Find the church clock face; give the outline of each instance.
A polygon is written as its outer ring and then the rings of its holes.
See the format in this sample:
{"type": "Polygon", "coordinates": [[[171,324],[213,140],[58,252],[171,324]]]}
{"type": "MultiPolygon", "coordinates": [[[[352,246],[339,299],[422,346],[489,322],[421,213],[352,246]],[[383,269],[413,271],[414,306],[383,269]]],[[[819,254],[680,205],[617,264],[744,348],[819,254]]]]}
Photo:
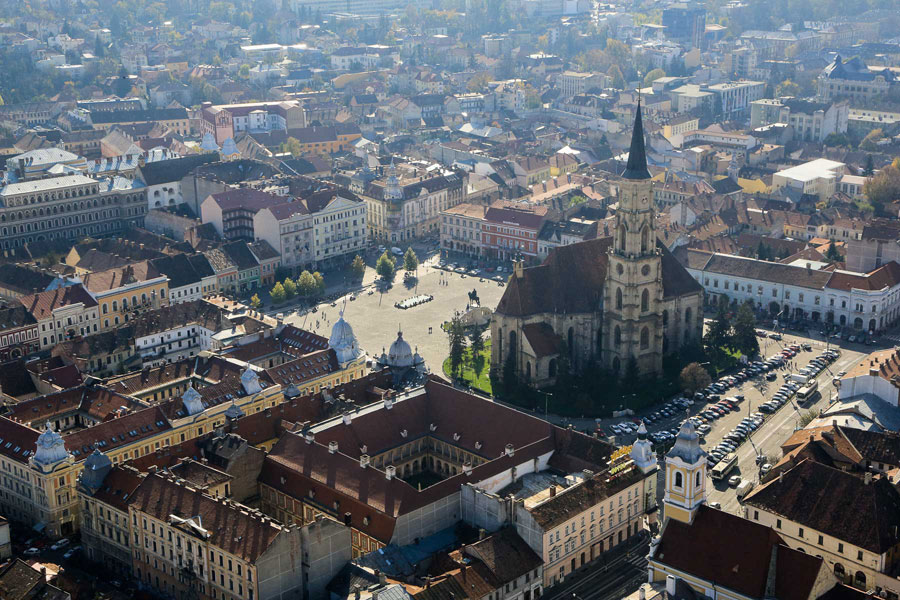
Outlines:
{"type": "Polygon", "coordinates": [[[648,265],[644,265],[642,268],[642,275],[646,276],[649,275],[650,271],[650,266],[648,265]]]}

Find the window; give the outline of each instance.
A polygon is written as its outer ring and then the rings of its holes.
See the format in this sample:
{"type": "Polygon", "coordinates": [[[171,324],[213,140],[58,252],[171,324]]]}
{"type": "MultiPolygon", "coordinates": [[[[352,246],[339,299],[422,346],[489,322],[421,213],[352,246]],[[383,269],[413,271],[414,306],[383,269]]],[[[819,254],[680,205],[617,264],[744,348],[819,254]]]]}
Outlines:
{"type": "Polygon", "coordinates": [[[818,543],[819,545],[823,545],[823,537],[824,536],[820,535],[818,537],[818,543]]]}
{"type": "Polygon", "coordinates": [[[843,543],[838,543],[838,551],[839,553],[843,553],[844,549],[843,543]]]}
{"type": "Polygon", "coordinates": [[[777,519],[776,526],[777,529],[781,529],[781,519],[777,519]]]}
{"type": "Polygon", "coordinates": [[[676,471],[675,476],[674,487],[677,488],[682,488],[683,486],[683,478],[682,473],[676,471]]]}
{"type": "Polygon", "coordinates": [[[803,538],[804,536],[804,530],[801,526],[801,528],[798,528],[798,534],[800,538],[803,538]]]}

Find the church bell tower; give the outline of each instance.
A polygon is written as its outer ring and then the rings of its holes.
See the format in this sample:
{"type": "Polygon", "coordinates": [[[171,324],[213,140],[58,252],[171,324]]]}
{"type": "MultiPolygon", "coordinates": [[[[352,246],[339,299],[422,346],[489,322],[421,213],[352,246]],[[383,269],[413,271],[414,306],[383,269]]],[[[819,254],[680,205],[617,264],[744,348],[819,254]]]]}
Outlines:
{"type": "Polygon", "coordinates": [[[609,259],[604,294],[604,325],[601,361],[608,368],[620,375],[626,371],[629,362],[634,359],[641,374],[660,373],[662,366],[663,343],[662,310],[663,296],[661,252],[658,248],[651,176],[647,167],[641,109],[639,100],[636,113],[626,168],[619,183],[618,206],[616,210],[613,246],[609,251],[609,259]]]}

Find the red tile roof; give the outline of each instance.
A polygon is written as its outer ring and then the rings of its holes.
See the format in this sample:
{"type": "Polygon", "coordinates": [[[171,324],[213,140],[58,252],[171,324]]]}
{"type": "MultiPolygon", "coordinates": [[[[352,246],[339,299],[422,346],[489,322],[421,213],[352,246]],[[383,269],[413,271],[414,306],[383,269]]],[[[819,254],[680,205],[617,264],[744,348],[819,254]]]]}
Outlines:
{"type": "Polygon", "coordinates": [[[169,522],[172,515],[182,518],[196,518],[200,526],[209,532],[208,544],[253,563],[268,549],[283,529],[269,520],[264,521],[238,505],[226,504],[191,488],[180,485],[158,474],[151,474],[145,477],[132,496],[131,506],[158,519],[169,522]]]}
{"type": "Polygon", "coordinates": [[[36,320],[42,320],[50,317],[54,309],[79,303],[83,303],[86,308],[95,307],[97,303],[81,284],[46,291],[31,295],[21,297],[20,301],[36,320]]]}

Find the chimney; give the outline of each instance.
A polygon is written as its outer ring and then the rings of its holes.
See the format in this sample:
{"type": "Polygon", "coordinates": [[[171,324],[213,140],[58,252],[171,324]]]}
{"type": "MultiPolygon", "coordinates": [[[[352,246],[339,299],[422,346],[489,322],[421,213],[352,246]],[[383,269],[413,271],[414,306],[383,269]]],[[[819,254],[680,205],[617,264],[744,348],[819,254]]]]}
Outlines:
{"type": "Polygon", "coordinates": [[[549,489],[549,493],[550,497],[555,497],[556,493],[556,487],[555,485],[551,485],[549,489]]]}
{"type": "Polygon", "coordinates": [[[360,457],[359,462],[360,460],[360,465],[362,468],[366,468],[369,464],[370,458],[368,454],[361,454],[360,457]]]}
{"type": "Polygon", "coordinates": [[[309,430],[304,433],[304,437],[307,444],[312,444],[314,440],[315,436],[313,432],[309,430]]]}
{"type": "Polygon", "coordinates": [[[675,576],[669,575],[666,578],[666,590],[667,594],[671,597],[675,597],[676,591],[676,587],[677,579],[675,576]]]}
{"type": "Polygon", "coordinates": [[[352,417],[351,413],[348,412],[343,415],[343,424],[346,425],[350,425],[352,421],[352,417]]]}
{"type": "Polygon", "coordinates": [[[783,475],[784,471],[783,470],[779,472],[779,473],[778,481],[780,485],[783,481],[783,475]]]}
{"type": "Polygon", "coordinates": [[[388,465],[385,469],[385,476],[387,480],[392,480],[394,477],[396,473],[396,467],[392,465],[388,465]]]}
{"type": "Polygon", "coordinates": [[[463,472],[466,476],[470,476],[472,472],[472,463],[470,462],[465,462],[462,468],[463,472]]]}
{"type": "Polygon", "coordinates": [[[646,592],[643,583],[639,589],[639,600],[646,600],[646,592]]]}
{"type": "Polygon", "coordinates": [[[393,399],[389,396],[386,395],[384,399],[384,408],[387,410],[391,410],[393,405],[393,399]]]}
{"type": "Polygon", "coordinates": [[[869,373],[870,376],[876,377],[879,375],[879,371],[878,368],[870,368],[869,373]]]}
{"type": "Polygon", "coordinates": [[[338,450],[338,442],[333,440],[329,442],[329,453],[331,454],[335,454],[338,450]]]}
{"type": "Polygon", "coordinates": [[[377,571],[378,579],[380,585],[386,585],[386,576],[384,572],[377,571]]]}
{"type": "MultiPolygon", "coordinates": [[[[461,575],[464,582],[467,580],[467,564],[465,564],[465,561],[461,566],[461,575]]],[[[463,561],[467,560],[463,559],[463,561]]]]}
{"type": "Polygon", "coordinates": [[[868,485],[871,483],[872,479],[872,472],[866,472],[864,476],[864,485],[868,485]]]}
{"type": "Polygon", "coordinates": [[[353,588],[354,600],[360,600],[361,596],[361,592],[360,587],[358,584],[354,584],[353,588]]]}
{"type": "Polygon", "coordinates": [[[483,527],[478,530],[478,539],[479,541],[483,541],[487,536],[486,535],[486,531],[483,527]]]}
{"type": "Polygon", "coordinates": [[[510,457],[514,456],[514,446],[511,444],[506,444],[505,449],[505,454],[510,457]]]}

